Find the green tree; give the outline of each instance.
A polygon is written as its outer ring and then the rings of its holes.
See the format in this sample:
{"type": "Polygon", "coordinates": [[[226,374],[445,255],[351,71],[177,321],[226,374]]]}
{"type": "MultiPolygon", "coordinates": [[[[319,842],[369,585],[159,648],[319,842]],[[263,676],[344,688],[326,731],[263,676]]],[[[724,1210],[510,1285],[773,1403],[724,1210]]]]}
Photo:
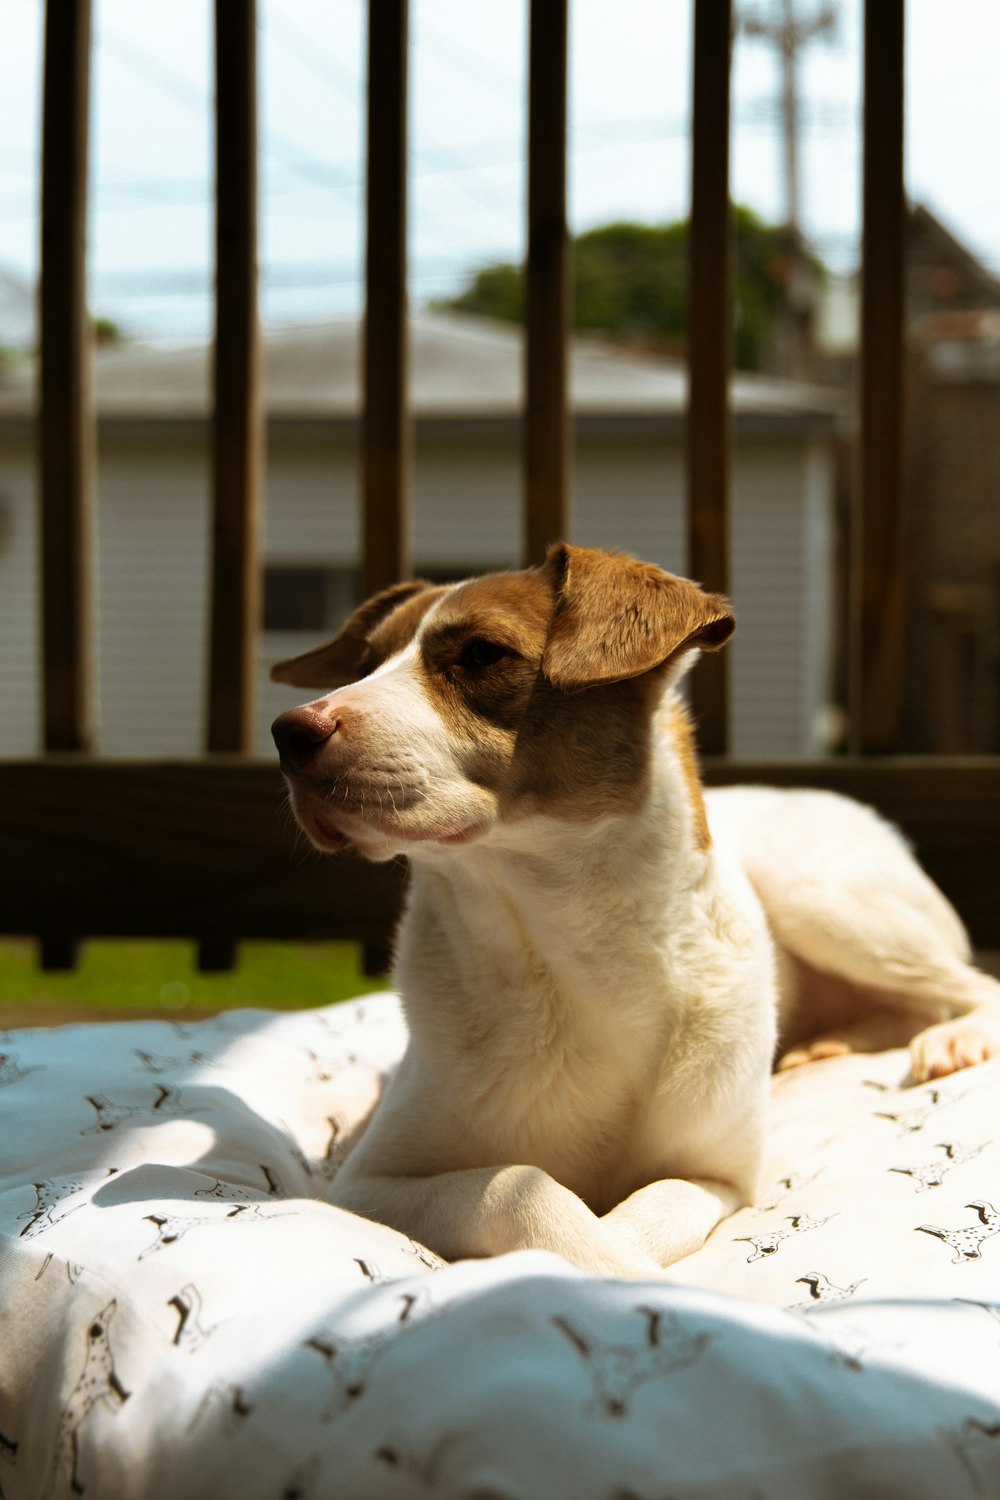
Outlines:
{"type": "MultiPolygon", "coordinates": [[[[624,341],[674,353],[682,351],[687,331],[687,221],[653,225],[622,221],[595,228],[574,239],[573,323],[578,330],[607,333],[624,341]]],[[[735,364],[742,369],[760,369],[771,333],[782,308],[791,262],[786,229],[766,224],[745,206],[734,209],[735,364]]],[[[439,305],[509,322],[519,322],[524,316],[523,268],[507,262],[483,267],[457,297],[439,305]]],[[[825,270],[817,259],[806,257],[813,274],[820,280],[825,270]]]]}
{"type": "Polygon", "coordinates": [[[106,316],[98,316],[93,319],[93,331],[96,342],[100,346],[117,346],[128,342],[127,336],[119,324],[106,316]]]}

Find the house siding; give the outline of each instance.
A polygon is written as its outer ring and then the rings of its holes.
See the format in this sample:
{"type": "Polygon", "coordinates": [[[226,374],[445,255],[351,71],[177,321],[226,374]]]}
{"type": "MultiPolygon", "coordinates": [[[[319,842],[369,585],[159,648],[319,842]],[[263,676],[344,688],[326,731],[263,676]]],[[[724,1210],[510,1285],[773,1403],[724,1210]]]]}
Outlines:
{"type": "MultiPolygon", "coordinates": [[[[172,444],[151,440],[140,447],[104,441],[98,468],[98,633],[99,749],[107,756],[191,756],[203,749],[205,718],[209,515],[207,457],[203,440],[172,444]]],[[[786,441],[738,441],[734,455],[732,509],[733,554],[732,593],[739,626],[731,652],[733,752],[743,758],[815,754],[817,717],[828,696],[830,549],[833,467],[831,441],[796,435],[786,441]]],[[[414,559],[416,569],[427,572],[518,566],[522,546],[520,458],[511,441],[450,446],[442,440],[418,444],[414,474],[414,559]]],[[[577,445],[570,536],[581,545],[621,548],[680,573],[686,572],[683,451],[677,440],[620,445],[589,442],[577,445]]],[[[359,471],[355,450],[337,443],[300,444],[273,442],[268,461],[263,537],[264,558],[273,565],[356,565],[360,554],[359,471]]],[[[0,756],[33,755],[39,744],[37,545],[31,453],[7,451],[0,489],[5,517],[0,558],[0,627],[3,631],[5,713],[0,723],[0,756]]],[[[267,681],[269,664],[312,643],[297,632],[264,632],[260,642],[257,745],[261,754],[272,754],[268,725],[275,715],[302,695],[267,681]]]]}
{"type": "Polygon", "coordinates": [[[0,756],[12,757],[35,754],[39,746],[41,730],[39,680],[41,652],[37,584],[39,564],[39,540],[35,500],[34,453],[28,442],[4,442],[0,447],[0,643],[0,693],[4,710],[0,714],[0,756]]]}

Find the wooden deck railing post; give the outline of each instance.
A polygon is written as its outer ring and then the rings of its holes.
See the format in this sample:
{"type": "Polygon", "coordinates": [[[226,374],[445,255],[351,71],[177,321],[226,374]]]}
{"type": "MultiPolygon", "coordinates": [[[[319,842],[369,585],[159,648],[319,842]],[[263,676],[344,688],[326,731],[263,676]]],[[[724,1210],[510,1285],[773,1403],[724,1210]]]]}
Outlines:
{"type": "MultiPolygon", "coordinates": [[[[692,130],[692,182],[689,263],[687,466],[688,563],[690,575],[712,591],[729,593],[729,381],[731,345],[729,162],[732,0],[694,0],[694,52],[692,130]]],[[[725,754],[729,747],[728,652],[704,658],[691,680],[691,694],[701,748],[708,754],[725,754]]]]}
{"type": "Polygon", "coordinates": [[[859,454],[853,511],[850,678],[850,742],[853,753],[886,753],[900,748],[902,714],[903,586],[901,550],[904,298],[906,206],[903,167],[904,97],[904,0],[866,0],[864,23],[864,139],[859,454]]]}
{"type": "Polygon", "coordinates": [[[568,75],[568,0],[531,0],[530,13],[528,135],[528,218],[525,301],[525,561],[540,563],[548,544],[567,536],[571,463],[571,430],[568,347],[570,319],[570,246],[566,208],[566,167],[568,75]]]}
{"type": "Polygon", "coordinates": [[[368,43],[366,301],[363,356],[363,578],[367,595],[411,574],[410,505],[412,437],[408,384],[407,241],[408,0],[369,0],[368,43]]]}
{"type": "Polygon", "coordinates": [[[92,338],[87,304],[86,246],[91,0],[49,0],[46,7],[42,159],[39,464],[41,511],[43,686],[43,740],[46,751],[93,750],[95,713],[92,661],[92,531],[94,439],[90,360],[92,338]]]}
{"type": "MultiPolygon", "coordinates": [[[[263,438],[258,307],[257,206],[257,88],[255,0],[215,0],[216,149],[216,313],[213,372],[213,521],[207,750],[253,754],[256,740],[255,691],[257,634],[260,622],[261,568],[259,539],[263,438]]],[[[236,960],[236,933],[203,934],[198,949],[198,967],[209,972],[230,969],[236,960]]]]}
{"type": "MultiPolygon", "coordinates": [[[[93,661],[93,477],[95,446],[91,374],[91,329],[87,303],[86,249],[91,25],[91,0],[48,0],[45,16],[41,216],[40,346],[38,457],[40,521],[42,676],[42,738],[45,751],[93,751],[96,713],[93,661]]],[[[49,912],[38,936],[42,969],[72,969],[77,959],[76,935],[60,930],[58,912],[49,912]]]]}
{"type": "Polygon", "coordinates": [[[256,6],[253,0],[216,0],[216,315],[214,348],[213,489],[213,532],[209,690],[207,746],[209,751],[251,753],[255,743],[255,656],[260,607],[259,521],[262,445],[260,362],[257,298],[256,6]]]}

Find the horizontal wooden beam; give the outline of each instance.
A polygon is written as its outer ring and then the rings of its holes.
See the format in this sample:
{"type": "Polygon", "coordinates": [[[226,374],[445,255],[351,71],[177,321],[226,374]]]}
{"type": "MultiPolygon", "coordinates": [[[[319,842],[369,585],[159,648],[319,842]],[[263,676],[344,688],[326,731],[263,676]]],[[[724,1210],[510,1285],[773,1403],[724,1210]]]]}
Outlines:
{"type": "Polygon", "coordinates": [[[0,795],[10,796],[0,834],[0,933],[43,936],[51,949],[85,937],[189,937],[206,943],[206,953],[223,953],[225,942],[241,939],[354,939],[373,946],[388,941],[400,904],[404,872],[397,866],[368,865],[354,856],[325,860],[314,854],[292,822],[279,772],[268,764],[220,754],[206,761],[127,763],[66,756],[0,765],[0,795]]]}
{"type": "MultiPolygon", "coordinates": [[[[355,939],[376,952],[387,942],[401,906],[404,875],[399,865],[370,865],[348,854],[324,860],[310,850],[292,822],[279,773],[269,764],[220,755],[206,761],[125,763],[62,754],[40,761],[0,763],[0,805],[5,809],[0,841],[0,934],[43,935],[53,954],[80,938],[184,936],[218,943],[225,939],[355,939]]],[[[1000,759],[880,759],[785,763],[708,762],[705,779],[714,784],[809,785],[847,793],[872,804],[905,831],[931,874],[955,903],[980,946],[1000,947],[1000,759]]]]}

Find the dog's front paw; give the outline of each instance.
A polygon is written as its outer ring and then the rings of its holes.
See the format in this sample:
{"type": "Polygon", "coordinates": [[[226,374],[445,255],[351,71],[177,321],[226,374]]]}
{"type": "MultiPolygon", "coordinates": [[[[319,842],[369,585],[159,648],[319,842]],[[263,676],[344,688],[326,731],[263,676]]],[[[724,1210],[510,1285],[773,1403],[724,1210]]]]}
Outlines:
{"type": "Polygon", "coordinates": [[[960,1069],[978,1064],[1000,1055],[1000,1018],[991,1015],[973,1014],[936,1024],[919,1033],[910,1043],[911,1068],[918,1083],[946,1076],[960,1069]]]}

